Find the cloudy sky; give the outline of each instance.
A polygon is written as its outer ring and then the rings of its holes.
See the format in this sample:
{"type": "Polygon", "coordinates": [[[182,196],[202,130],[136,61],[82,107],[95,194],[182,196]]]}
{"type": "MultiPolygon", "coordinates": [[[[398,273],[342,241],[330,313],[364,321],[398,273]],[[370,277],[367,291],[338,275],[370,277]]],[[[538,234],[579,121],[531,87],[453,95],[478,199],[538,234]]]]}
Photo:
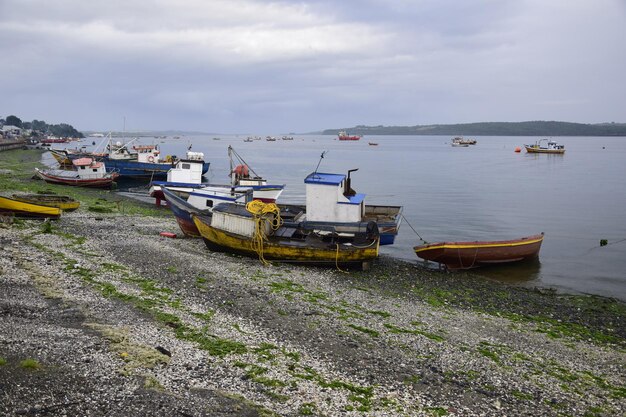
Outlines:
{"type": "Polygon", "coordinates": [[[52,123],[68,122],[80,130],[122,130],[125,117],[127,129],[176,129],[223,133],[270,133],[305,132],[358,125],[404,125],[492,121],[556,120],[589,123],[611,121],[626,122],[626,0],[317,0],[299,1],[231,0],[0,0],[0,117],[14,114],[26,121],[37,119],[52,123]]]}

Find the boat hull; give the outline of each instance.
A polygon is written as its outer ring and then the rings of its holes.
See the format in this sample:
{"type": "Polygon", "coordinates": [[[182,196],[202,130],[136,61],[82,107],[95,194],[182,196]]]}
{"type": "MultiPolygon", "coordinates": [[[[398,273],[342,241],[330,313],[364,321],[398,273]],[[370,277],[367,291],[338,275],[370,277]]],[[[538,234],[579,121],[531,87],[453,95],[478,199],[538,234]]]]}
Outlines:
{"type": "Polygon", "coordinates": [[[527,153],[531,153],[552,154],[563,154],[565,153],[565,149],[549,149],[539,148],[531,146],[525,145],[525,150],[526,148],[527,153]]]}
{"type": "Polygon", "coordinates": [[[168,203],[169,208],[171,209],[181,230],[185,236],[197,238],[201,236],[199,231],[191,217],[191,213],[202,214],[201,210],[191,205],[171,191],[165,188],[162,189],[164,197],[168,203]]]}
{"type": "Polygon", "coordinates": [[[444,265],[449,269],[468,269],[482,266],[514,262],[536,258],[539,253],[543,239],[543,234],[520,238],[515,240],[474,242],[441,242],[413,247],[417,256],[423,259],[440,263],[444,265]]]}
{"type": "MultiPolygon", "coordinates": [[[[270,236],[263,242],[263,259],[284,262],[342,266],[353,265],[360,265],[365,267],[378,256],[379,244],[379,238],[374,241],[367,247],[357,247],[351,244],[335,243],[309,242],[305,240],[293,240],[274,236],[270,236]]],[[[210,218],[203,216],[191,215],[208,248],[212,250],[236,253],[252,257],[259,257],[252,239],[220,230],[210,226],[210,218]]]]}
{"type": "Polygon", "coordinates": [[[59,208],[64,211],[74,211],[80,207],[80,202],[66,196],[62,196],[54,194],[29,194],[21,195],[15,194],[11,197],[15,200],[23,202],[37,204],[45,206],[59,208]]]}
{"type": "MultiPolygon", "coordinates": [[[[105,163],[107,172],[118,172],[120,177],[141,178],[166,179],[168,171],[173,168],[173,164],[171,162],[165,163],[158,163],[140,162],[136,160],[131,160],[117,159],[106,157],[98,158],[98,160],[105,163]]],[[[203,162],[202,175],[203,175],[208,171],[210,163],[208,162],[203,162]]]]}
{"type": "Polygon", "coordinates": [[[110,188],[118,175],[117,173],[112,173],[106,177],[102,178],[91,178],[67,177],[56,176],[40,170],[36,168],[36,173],[40,178],[49,183],[66,185],[96,188],[110,188]]]}
{"type": "Polygon", "coordinates": [[[16,200],[11,198],[0,196],[0,213],[12,215],[16,217],[37,218],[59,218],[61,214],[61,208],[45,206],[16,200]]]}

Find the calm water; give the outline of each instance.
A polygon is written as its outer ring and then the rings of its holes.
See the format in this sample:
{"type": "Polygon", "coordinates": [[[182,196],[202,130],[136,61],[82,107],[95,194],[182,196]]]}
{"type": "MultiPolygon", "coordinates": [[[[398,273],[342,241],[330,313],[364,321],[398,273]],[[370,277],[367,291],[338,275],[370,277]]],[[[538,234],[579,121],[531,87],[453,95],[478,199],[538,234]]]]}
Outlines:
{"type": "Polygon", "coordinates": [[[474,270],[491,278],[523,285],[553,287],[564,291],[596,294],[626,299],[626,138],[561,137],[556,140],[567,148],[566,155],[536,155],[514,152],[515,147],[534,142],[540,138],[512,137],[477,137],[478,144],[467,148],[452,148],[449,143],[450,138],[441,136],[367,136],[357,142],[338,141],[332,136],[298,136],[292,141],[265,141],[243,142],[244,136],[222,136],[214,141],[212,136],[198,136],[164,140],[143,139],[143,143],[159,143],[163,154],[183,155],[188,145],[192,143],[194,151],[202,151],[212,167],[207,175],[212,182],[223,183],[228,181],[227,145],[232,145],[257,173],[267,178],[270,183],[285,183],[287,187],[281,197],[283,202],[304,202],[304,178],[316,168],[322,151],[328,151],[319,168],[320,172],[347,173],[347,169],[360,168],[352,176],[352,188],[367,195],[367,204],[403,205],[405,218],[395,245],[383,247],[381,251],[396,257],[418,262],[412,247],[421,243],[407,222],[427,241],[495,240],[515,238],[545,231],[545,237],[538,262],[474,270]],[[609,245],[600,247],[600,239],[608,239],[609,245]],[[368,141],[377,142],[379,146],[369,146],[368,141]]]}

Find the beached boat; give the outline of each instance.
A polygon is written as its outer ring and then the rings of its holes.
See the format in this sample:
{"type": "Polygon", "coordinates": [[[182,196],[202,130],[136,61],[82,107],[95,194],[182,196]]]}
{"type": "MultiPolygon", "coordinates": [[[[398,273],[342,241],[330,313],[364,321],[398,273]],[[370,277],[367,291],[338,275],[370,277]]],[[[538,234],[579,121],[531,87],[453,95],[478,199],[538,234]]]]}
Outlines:
{"type": "Polygon", "coordinates": [[[213,208],[212,216],[191,215],[208,248],[215,251],[223,251],[258,257],[265,263],[270,260],[288,262],[340,266],[354,265],[367,269],[372,261],[378,256],[379,242],[378,228],[374,222],[363,224],[359,230],[342,231],[340,227],[334,228],[329,227],[324,230],[309,228],[303,222],[281,223],[278,214],[278,209],[275,205],[258,202],[251,202],[263,205],[259,208],[234,204],[221,204],[213,208]],[[274,205],[274,211],[269,210],[274,205]]]}
{"type": "Polygon", "coordinates": [[[104,162],[97,162],[90,158],[80,158],[72,161],[75,170],[42,170],[35,168],[36,174],[42,179],[50,183],[76,186],[102,188],[111,187],[114,182],[120,175],[116,172],[107,172],[104,162]]]}
{"type": "Polygon", "coordinates": [[[555,141],[546,139],[542,139],[531,145],[523,145],[528,153],[536,153],[559,154],[565,154],[565,149],[564,145],[560,145],[555,141]]]}
{"type": "MultiPolygon", "coordinates": [[[[119,141],[113,143],[110,137],[106,148],[106,152],[102,153],[80,153],[76,154],[65,151],[66,157],[72,160],[81,157],[91,157],[105,163],[108,172],[117,172],[121,178],[138,178],[166,179],[168,171],[176,165],[178,159],[176,157],[169,155],[162,157],[157,145],[136,145],[130,146],[136,139],[123,143],[119,141]]],[[[207,172],[210,164],[207,162],[202,161],[202,175],[207,172]]]]}
{"type": "Polygon", "coordinates": [[[202,210],[190,204],[183,198],[171,191],[167,187],[163,187],[162,190],[163,195],[167,202],[169,207],[172,211],[181,230],[187,237],[201,237],[199,232],[191,216],[193,214],[203,214],[210,215],[211,211],[210,208],[202,210]]]}
{"type": "Polygon", "coordinates": [[[3,196],[0,196],[0,214],[9,215],[22,218],[49,218],[56,219],[60,217],[62,211],[57,207],[53,207],[21,201],[11,198],[3,196]]]}
{"type": "Polygon", "coordinates": [[[493,241],[455,242],[439,242],[413,247],[417,257],[444,265],[449,269],[468,269],[482,266],[514,262],[536,258],[540,250],[544,235],[540,234],[511,240],[493,241]]]}
{"type": "Polygon", "coordinates": [[[361,139],[361,136],[359,135],[350,135],[345,131],[340,131],[338,134],[338,139],[342,141],[356,141],[361,139]]]}
{"type": "Polygon", "coordinates": [[[80,202],[68,196],[53,194],[13,194],[12,197],[15,200],[30,203],[59,208],[65,211],[74,211],[80,207],[80,202]]]}
{"type": "Polygon", "coordinates": [[[162,190],[163,187],[169,187],[172,191],[180,193],[188,193],[202,185],[203,172],[204,168],[204,154],[200,152],[187,151],[185,159],[179,159],[175,162],[173,167],[168,170],[166,180],[164,181],[153,181],[150,183],[149,194],[156,199],[156,205],[159,206],[164,197],[162,190]]]}
{"type": "MultiPolygon", "coordinates": [[[[229,155],[231,184],[210,184],[202,183],[203,174],[201,169],[203,154],[199,153],[202,158],[191,159],[188,152],[188,159],[182,163],[178,163],[168,173],[167,181],[151,181],[149,192],[151,196],[157,199],[156,204],[160,206],[160,201],[164,198],[161,188],[165,186],[175,193],[185,198],[193,191],[196,197],[200,198],[203,190],[212,195],[221,193],[225,195],[231,194],[234,190],[238,193],[244,193],[249,190],[253,190],[253,198],[266,202],[275,202],[284,189],[285,184],[267,184],[267,180],[257,174],[230,145],[227,151],[229,155]]],[[[203,209],[208,204],[199,200],[198,208],[203,209]]],[[[189,203],[196,204],[193,198],[189,203]]]]}

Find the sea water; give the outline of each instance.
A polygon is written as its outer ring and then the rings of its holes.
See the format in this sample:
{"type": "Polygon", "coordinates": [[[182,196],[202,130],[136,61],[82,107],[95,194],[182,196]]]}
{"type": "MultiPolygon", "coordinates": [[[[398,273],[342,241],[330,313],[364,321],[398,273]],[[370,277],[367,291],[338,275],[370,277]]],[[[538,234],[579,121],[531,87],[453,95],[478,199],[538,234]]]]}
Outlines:
{"type": "Polygon", "coordinates": [[[265,177],[269,183],[287,184],[280,201],[302,203],[305,197],[304,178],[313,171],[347,174],[347,170],[359,168],[351,176],[353,190],[367,195],[366,204],[402,205],[404,217],[395,245],[381,247],[381,253],[420,264],[412,248],[422,243],[421,239],[431,242],[447,241],[504,240],[545,232],[545,237],[538,261],[479,269],[473,271],[489,278],[529,286],[551,287],[566,292],[598,294],[626,300],[626,137],[553,137],[567,149],[564,155],[528,154],[522,147],[543,138],[531,137],[476,137],[478,144],[467,147],[451,147],[451,136],[366,136],[358,141],[338,141],[335,136],[295,135],[293,140],[243,142],[247,135],[182,136],[178,139],[140,138],[142,144],[158,143],[163,154],[183,155],[189,146],[203,153],[212,166],[206,176],[213,183],[227,183],[229,171],[228,146],[232,146],[258,175],[265,177]],[[601,247],[600,240],[606,240],[608,244],[601,247]],[[514,151],[517,146],[523,149],[518,154],[514,151]]]}

